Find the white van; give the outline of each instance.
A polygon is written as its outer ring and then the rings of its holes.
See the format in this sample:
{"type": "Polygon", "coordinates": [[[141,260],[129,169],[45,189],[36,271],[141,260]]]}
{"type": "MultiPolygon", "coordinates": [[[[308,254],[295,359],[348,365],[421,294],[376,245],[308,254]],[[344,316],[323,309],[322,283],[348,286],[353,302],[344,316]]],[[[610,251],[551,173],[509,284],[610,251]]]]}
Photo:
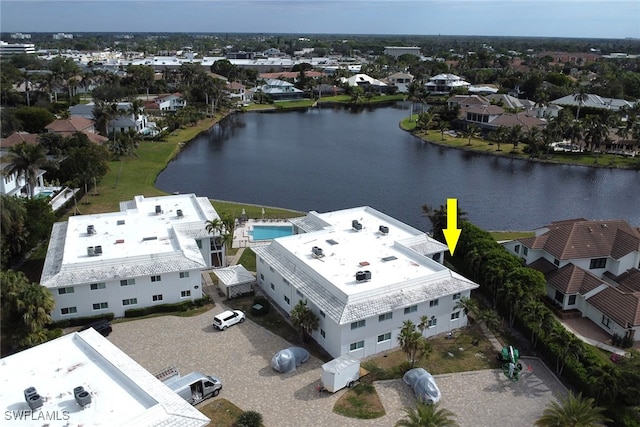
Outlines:
{"type": "Polygon", "coordinates": [[[242,311],[238,310],[228,310],[214,316],[213,326],[221,330],[225,330],[229,327],[237,323],[242,323],[245,319],[245,315],[242,311]]]}

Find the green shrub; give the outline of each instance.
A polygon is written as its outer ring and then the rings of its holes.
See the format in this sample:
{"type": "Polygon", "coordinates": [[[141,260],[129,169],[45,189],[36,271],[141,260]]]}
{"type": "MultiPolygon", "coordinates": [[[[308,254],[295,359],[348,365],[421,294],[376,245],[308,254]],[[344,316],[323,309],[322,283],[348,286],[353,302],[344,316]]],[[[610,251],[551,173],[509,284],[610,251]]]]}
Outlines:
{"type": "Polygon", "coordinates": [[[83,326],[101,320],[112,321],[114,318],[114,313],[106,313],[101,315],[82,317],[80,317],[52,322],[49,326],[48,324],[48,329],[55,329],[59,328],[62,329],[70,327],[83,326]]]}
{"type": "Polygon", "coordinates": [[[194,307],[201,307],[209,303],[210,302],[210,298],[209,295],[205,294],[205,296],[194,300],[193,303],[194,307]]]}
{"type": "Polygon", "coordinates": [[[147,309],[147,308],[143,307],[144,308],[136,308],[125,310],[125,314],[124,317],[127,318],[132,318],[146,316],[144,315],[148,314],[147,309]]]}
{"type": "Polygon", "coordinates": [[[234,425],[237,427],[260,427],[262,424],[263,418],[261,414],[257,412],[253,411],[245,411],[239,416],[234,425]]]}

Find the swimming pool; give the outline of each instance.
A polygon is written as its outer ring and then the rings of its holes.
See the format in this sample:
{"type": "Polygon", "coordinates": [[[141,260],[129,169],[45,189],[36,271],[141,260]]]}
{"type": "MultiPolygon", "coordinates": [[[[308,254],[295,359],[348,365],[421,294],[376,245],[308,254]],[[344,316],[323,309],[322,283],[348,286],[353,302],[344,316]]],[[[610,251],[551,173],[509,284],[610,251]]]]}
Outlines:
{"type": "Polygon", "coordinates": [[[48,191],[44,191],[40,192],[33,197],[37,198],[43,198],[50,197],[53,195],[54,191],[50,190],[46,190],[48,191]]]}
{"type": "Polygon", "coordinates": [[[271,240],[276,238],[288,236],[293,234],[292,226],[288,225],[254,225],[252,230],[249,233],[253,241],[258,241],[271,240]]]}

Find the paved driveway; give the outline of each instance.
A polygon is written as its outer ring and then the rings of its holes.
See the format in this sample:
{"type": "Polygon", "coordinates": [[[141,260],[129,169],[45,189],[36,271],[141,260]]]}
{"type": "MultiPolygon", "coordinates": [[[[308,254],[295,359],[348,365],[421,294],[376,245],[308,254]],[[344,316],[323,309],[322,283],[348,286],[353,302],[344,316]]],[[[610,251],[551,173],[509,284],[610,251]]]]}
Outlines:
{"type": "MultiPolygon", "coordinates": [[[[182,374],[194,371],[219,376],[224,384],[220,395],[245,410],[255,410],[262,414],[267,427],[308,426],[392,426],[403,416],[402,407],[411,405],[414,401],[412,391],[399,380],[382,381],[375,384],[388,415],[374,420],[353,420],[332,413],[332,407],[342,393],[319,395],[315,387],[319,381],[322,362],[313,356],[296,371],[290,374],[279,374],[272,370],[270,362],[276,351],[292,345],[249,320],[223,331],[214,330],[211,324],[214,315],[225,309],[219,304],[212,310],[198,316],[186,318],[167,316],[114,324],[109,340],[152,373],[170,366],[177,366],[182,374]]],[[[460,374],[435,376],[443,395],[442,405],[458,415],[457,420],[461,426],[492,426],[508,423],[512,425],[532,425],[550,399],[563,389],[537,360],[532,360],[533,372],[525,371],[518,383],[510,382],[501,372],[489,370],[460,374]]]]}

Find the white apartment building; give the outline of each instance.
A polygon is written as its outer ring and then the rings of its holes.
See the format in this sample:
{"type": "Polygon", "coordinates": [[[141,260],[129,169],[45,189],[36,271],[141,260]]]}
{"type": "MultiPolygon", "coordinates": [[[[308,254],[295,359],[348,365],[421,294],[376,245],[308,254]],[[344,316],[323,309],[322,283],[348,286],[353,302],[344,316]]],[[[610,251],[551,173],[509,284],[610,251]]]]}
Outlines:
{"type": "Polygon", "coordinates": [[[54,223],[40,284],[52,291],[56,304],[51,316],[54,321],[71,318],[113,313],[117,317],[122,317],[127,309],[202,298],[201,270],[225,264],[225,249],[216,238],[205,230],[206,221],[219,217],[207,198],[186,194],[154,197],[137,196],[131,201],[121,202],[119,212],[69,217],[69,221],[54,223]]]}
{"type": "Polygon", "coordinates": [[[430,78],[428,84],[427,82],[425,86],[427,91],[428,91],[433,95],[440,95],[449,94],[453,90],[459,88],[467,88],[472,85],[467,82],[462,78],[456,75],[450,74],[440,74],[430,78]]]}
{"type": "Polygon", "coordinates": [[[46,426],[50,427],[104,425],[128,427],[167,426],[199,427],[208,425],[210,420],[113,344],[93,329],[66,335],[4,358],[0,359],[0,407],[3,413],[4,425],[17,427],[46,426]]]}
{"type": "Polygon", "coordinates": [[[384,54],[387,55],[392,56],[397,59],[400,56],[407,54],[413,55],[419,57],[421,56],[421,51],[420,47],[413,46],[411,47],[393,46],[389,46],[384,48],[384,54]]]}
{"type": "Polygon", "coordinates": [[[466,325],[468,321],[463,311],[455,307],[460,297],[468,297],[477,284],[453,272],[441,264],[447,246],[429,237],[424,233],[370,207],[358,207],[326,213],[311,212],[305,217],[291,220],[296,234],[274,240],[270,245],[256,248],[257,282],[267,296],[282,310],[289,314],[298,301],[306,301],[308,306],[319,318],[321,324],[312,336],[327,352],[336,357],[346,354],[361,358],[389,350],[398,346],[397,338],[405,320],[410,320],[417,325],[423,316],[427,316],[429,326],[424,332],[425,337],[441,334],[466,325]]]}

